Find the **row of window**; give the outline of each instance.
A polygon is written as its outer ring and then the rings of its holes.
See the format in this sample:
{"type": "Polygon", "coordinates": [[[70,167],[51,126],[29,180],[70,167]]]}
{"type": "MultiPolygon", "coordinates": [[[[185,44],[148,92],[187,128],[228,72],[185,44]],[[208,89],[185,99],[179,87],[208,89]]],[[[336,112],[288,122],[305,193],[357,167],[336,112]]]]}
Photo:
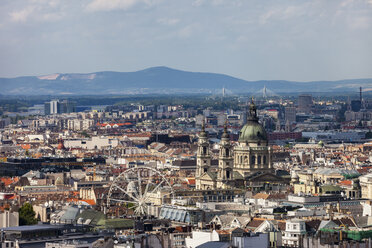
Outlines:
{"type": "MultiPolygon", "coordinates": [[[[250,164],[266,164],[267,161],[266,156],[265,154],[264,156],[258,155],[259,156],[252,155],[250,158],[250,164]]],[[[237,156],[238,159],[237,159],[240,164],[244,164],[243,163],[247,164],[248,162],[248,156],[237,156]]]]}

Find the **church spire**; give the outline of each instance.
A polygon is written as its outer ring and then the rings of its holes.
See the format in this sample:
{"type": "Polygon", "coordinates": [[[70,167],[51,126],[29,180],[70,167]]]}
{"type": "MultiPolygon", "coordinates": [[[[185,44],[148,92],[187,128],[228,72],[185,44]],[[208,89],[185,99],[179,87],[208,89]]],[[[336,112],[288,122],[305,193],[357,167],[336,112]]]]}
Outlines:
{"type": "Polygon", "coordinates": [[[224,129],[223,133],[221,137],[222,139],[226,139],[229,140],[230,136],[227,129],[227,119],[224,125],[224,129]]]}
{"type": "Polygon", "coordinates": [[[205,121],[203,120],[201,132],[199,134],[199,138],[207,138],[208,135],[206,131],[205,130],[205,121]]]}

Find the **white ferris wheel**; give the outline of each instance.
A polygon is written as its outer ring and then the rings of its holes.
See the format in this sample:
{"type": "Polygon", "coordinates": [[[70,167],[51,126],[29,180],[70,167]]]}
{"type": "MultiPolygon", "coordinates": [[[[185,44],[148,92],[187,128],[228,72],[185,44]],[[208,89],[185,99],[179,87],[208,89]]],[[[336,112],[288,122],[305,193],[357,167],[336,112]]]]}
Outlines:
{"type": "Polygon", "coordinates": [[[134,213],[137,215],[146,215],[148,212],[148,206],[154,203],[154,198],[171,199],[174,197],[174,192],[172,187],[164,175],[158,170],[148,167],[129,168],[123,172],[117,177],[115,178],[110,187],[107,198],[107,207],[109,208],[114,205],[126,204],[129,209],[134,209],[134,213]]]}

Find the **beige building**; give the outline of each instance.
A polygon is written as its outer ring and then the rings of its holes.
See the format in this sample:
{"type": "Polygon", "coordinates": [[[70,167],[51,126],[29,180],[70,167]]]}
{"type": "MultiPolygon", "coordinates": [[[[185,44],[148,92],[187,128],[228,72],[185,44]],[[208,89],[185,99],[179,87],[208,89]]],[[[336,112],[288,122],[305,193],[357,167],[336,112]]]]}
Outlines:
{"type": "Polygon", "coordinates": [[[318,168],[318,169],[314,171],[313,176],[314,174],[314,179],[324,184],[335,184],[344,179],[344,174],[350,174],[348,171],[344,170],[329,168],[318,168]]]}
{"type": "Polygon", "coordinates": [[[171,192],[170,192],[166,190],[158,190],[155,192],[149,192],[147,193],[148,197],[148,202],[156,206],[161,206],[165,204],[170,204],[171,202],[171,192]]]}
{"type": "MultiPolygon", "coordinates": [[[[303,171],[292,172],[292,178],[291,180],[294,187],[294,194],[303,193],[307,194],[309,193],[313,194],[326,193],[322,191],[320,185],[336,185],[341,181],[345,179],[345,176],[353,177],[359,173],[354,170],[349,170],[343,169],[322,167],[315,170],[315,171],[311,170],[303,171]]],[[[350,191],[350,198],[359,198],[359,196],[354,188],[344,190],[349,195],[350,191]]]]}
{"type": "Polygon", "coordinates": [[[119,144],[119,139],[112,137],[94,136],[88,139],[65,139],[64,142],[64,146],[67,148],[79,148],[92,150],[93,149],[102,149],[105,147],[109,147],[114,148],[118,146],[119,144]]]}
{"type": "Polygon", "coordinates": [[[318,194],[319,192],[319,187],[314,180],[313,173],[312,171],[297,171],[299,172],[292,171],[291,180],[291,182],[294,188],[294,192],[295,194],[302,193],[307,194],[309,193],[314,194],[318,194]]]}
{"type": "Polygon", "coordinates": [[[11,227],[18,226],[19,222],[19,216],[18,212],[14,212],[8,211],[6,210],[0,214],[0,222],[1,228],[11,227]]]}
{"type": "Polygon", "coordinates": [[[316,183],[312,182],[311,184],[298,184],[300,183],[293,184],[294,188],[294,192],[295,194],[302,193],[307,194],[309,193],[314,194],[318,194],[319,192],[319,187],[314,184],[316,183]]]}
{"type": "Polygon", "coordinates": [[[370,174],[364,175],[360,177],[359,177],[361,189],[362,198],[367,199],[372,199],[372,173],[370,174]]]}

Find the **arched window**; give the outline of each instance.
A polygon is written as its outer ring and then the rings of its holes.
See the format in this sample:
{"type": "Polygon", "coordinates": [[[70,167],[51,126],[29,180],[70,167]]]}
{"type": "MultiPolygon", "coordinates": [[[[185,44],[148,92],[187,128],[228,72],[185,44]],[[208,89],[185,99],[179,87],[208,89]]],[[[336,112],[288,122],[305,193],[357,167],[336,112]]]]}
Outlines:
{"type": "Polygon", "coordinates": [[[225,148],[225,151],[226,157],[229,157],[229,149],[227,148],[225,148]]]}
{"type": "Polygon", "coordinates": [[[256,160],[255,162],[256,158],[253,154],[251,157],[251,161],[250,164],[255,164],[256,160]]]}
{"type": "Polygon", "coordinates": [[[260,154],[257,158],[257,164],[261,164],[261,156],[260,154]]]}
{"type": "Polygon", "coordinates": [[[229,179],[230,177],[230,171],[226,171],[226,178],[229,179]]]}
{"type": "Polygon", "coordinates": [[[266,156],[263,156],[263,164],[266,164],[266,156]]]}
{"type": "Polygon", "coordinates": [[[207,147],[204,146],[203,149],[203,155],[206,155],[207,153],[207,147]]]}

